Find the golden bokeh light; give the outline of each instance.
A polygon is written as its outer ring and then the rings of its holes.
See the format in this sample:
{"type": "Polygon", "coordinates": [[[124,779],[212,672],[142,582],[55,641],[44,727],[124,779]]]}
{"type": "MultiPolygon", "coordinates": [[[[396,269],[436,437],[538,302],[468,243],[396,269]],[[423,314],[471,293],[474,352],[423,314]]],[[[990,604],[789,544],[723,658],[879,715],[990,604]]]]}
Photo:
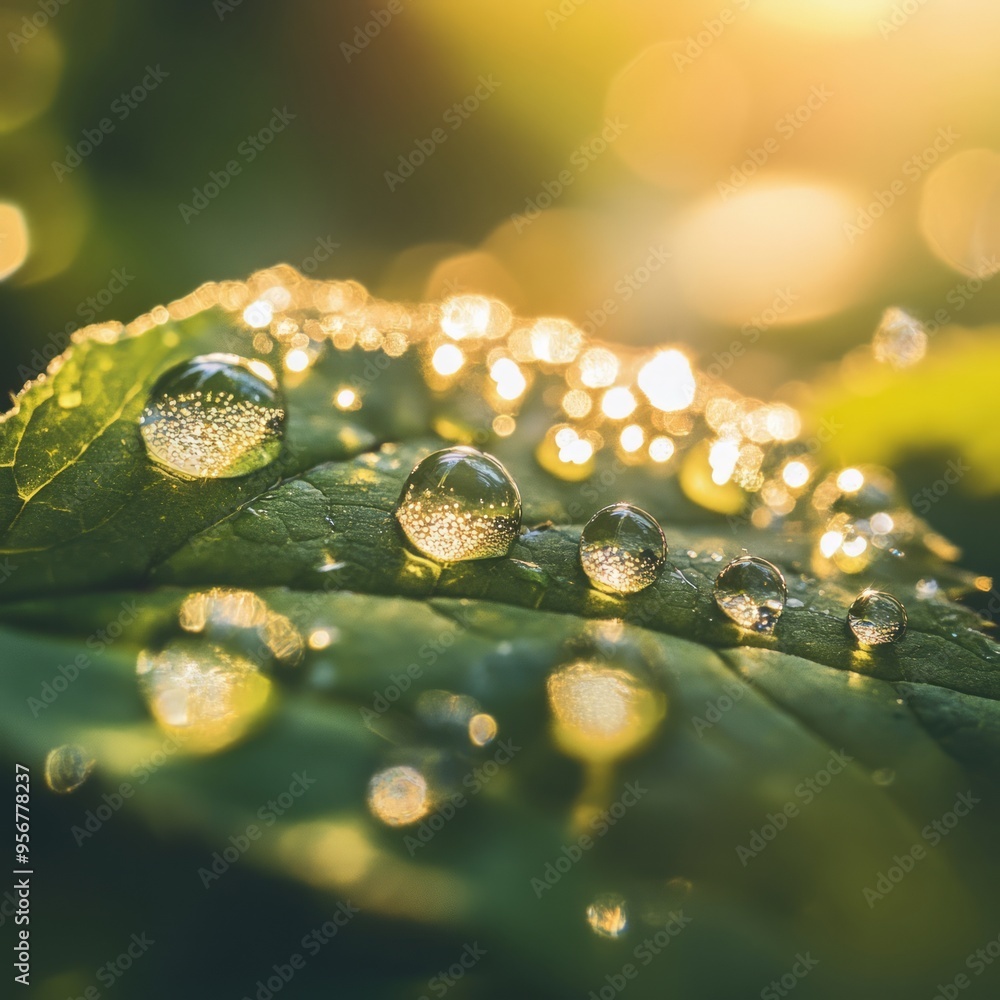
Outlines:
{"type": "Polygon", "coordinates": [[[23,265],[28,255],[30,248],[28,224],[23,212],[17,205],[7,202],[0,202],[0,280],[7,278],[23,265]]]}

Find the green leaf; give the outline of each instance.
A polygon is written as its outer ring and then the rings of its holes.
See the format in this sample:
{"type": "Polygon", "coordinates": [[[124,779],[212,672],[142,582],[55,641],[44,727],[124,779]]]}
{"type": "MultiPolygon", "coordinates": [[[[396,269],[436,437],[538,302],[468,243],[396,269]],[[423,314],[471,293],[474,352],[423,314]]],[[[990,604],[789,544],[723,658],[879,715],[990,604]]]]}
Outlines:
{"type": "Polygon", "coordinates": [[[64,942],[39,995],[80,992],[141,926],[174,944],[152,949],[122,983],[138,997],[170,983],[186,995],[247,995],[346,899],[362,911],[295,981],[301,995],[418,996],[475,941],[487,955],[463,976],[469,996],[586,996],[636,964],[629,997],[756,995],[808,951],[820,961],[801,989],[808,996],[929,996],[996,927],[996,777],[1000,768],[1000,651],[971,612],[948,600],[918,600],[917,581],[931,573],[957,591],[965,577],[921,550],[880,568],[880,580],[908,606],[910,628],[901,643],[864,653],[848,637],[845,608],[869,579],[814,576],[809,528],[765,532],[700,513],[660,474],[601,461],[589,481],[564,484],[539,468],[532,451],[543,405],[531,401],[514,436],[488,442],[521,486],[527,526],[505,559],[441,566],[409,550],[392,511],[411,465],[443,442],[436,430],[477,424],[475,407],[429,393],[413,352],[380,368],[364,350],[331,351],[285,386],[289,424],[283,453],[272,466],[237,480],[181,481],[147,461],[137,423],[151,384],[174,363],[213,350],[253,356],[249,334],[219,310],[114,339],[80,341],[51,376],[25,389],[0,429],[0,509],[7,577],[0,589],[1,708],[7,758],[31,765],[50,879],[82,882],[102,900],[84,929],[71,904],[39,913],[43,933],[64,942]],[[158,729],[139,690],[137,660],[183,641],[196,651],[210,643],[261,664],[273,687],[269,705],[241,740],[210,756],[185,747],[182,727],[158,729]],[[673,564],[652,588],[624,599],[592,590],[576,557],[581,520],[620,498],[638,502],[662,519],[673,564]],[[721,614],[711,594],[718,569],[744,548],[782,567],[793,599],[771,635],[746,634],[721,614]],[[554,723],[550,676],[572,662],[634,679],[636,703],[601,692],[596,718],[577,706],[577,743],[554,723]],[[391,766],[411,766],[426,777],[435,806],[420,823],[392,828],[367,809],[369,779],[391,766]],[[45,753],[66,742],[84,745],[98,760],[94,776],[72,795],[56,797],[41,787],[45,753]],[[193,633],[179,623],[186,600],[218,589],[237,590],[263,612],[193,633]],[[432,713],[434,691],[470,698],[499,725],[497,740],[478,747],[460,725],[432,713]],[[588,904],[607,891],[627,898],[631,927],[618,941],[596,937],[584,918],[588,904]],[[602,732],[642,701],[646,729],[623,752],[601,758],[602,732]],[[262,836],[206,888],[200,874],[254,823],[262,836]],[[680,910],[690,921],[660,954],[638,950],[680,910]],[[330,404],[339,387],[366,383],[363,408],[344,414],[330,404]],[[316,781],[278,814],[267,808],[304,772],[316,781]],[[85,824],[125,785],[132,790],[93,832],[85,824]],[[213,970],[195,987],[175,985],[201,963],[213,970]],[[265,940],[258,925],[267,905],[281,916],[265,940]],[[271,627],[279,628],[293,650],[279,656],[271,627]],[[149,899],[135,899],[134,871],[141,871],[149,899]],[[178,920],[200,930],[177,939],[178,920]]]}

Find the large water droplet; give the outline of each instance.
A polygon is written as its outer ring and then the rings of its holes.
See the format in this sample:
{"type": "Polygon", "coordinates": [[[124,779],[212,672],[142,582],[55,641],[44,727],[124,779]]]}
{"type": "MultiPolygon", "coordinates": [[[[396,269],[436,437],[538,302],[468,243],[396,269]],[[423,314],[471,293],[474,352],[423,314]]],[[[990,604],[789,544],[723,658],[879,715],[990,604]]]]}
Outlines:
{"type": "Polygon", "coordinates": [[[218,750],[233,743],[244,735],[259,717],[269,700],[271,683],[254,661],[212,643],[178,640],[156,653],[140,652],[137,662],[137,674],[152,715],[164,730],[190,751],[203,753],[218,750]]]}
{"type": "Polygon", "coordinates": [[[855,600],[848,613],[848,626],[860,645],[865,646],[873,646],[899,641],[905,633],[907,622],[906,612],[902,604],[894,597],[886,593],[873,590],[865,590],[855,600]]]}
{"type": "Polygon", "coordinates": [[[619,503],[600,510],[586,524],[581,534],[579,548],[581,565],[594,586],[605,593],[626,594],[638,592],[653,584],[663,570],[667,552],[667,545],[662,531],[654,516],[628,503],[619,503]]]}
{"type": "Polygon", "coordinates": [[[45,760],[45,779],[49,788],[55,792],[62,794],[70,793],[83,784],[91,773],[95,762],[79,745],[62,745],[50,751],[45,760]]]}
{"type": "Polygon", "coordinates": [[[783,576],[778,568],[768,561],[754,556],[743,556],[729,562],[718,574],[714,587],[715,601],[728,617],[744,628],[763,633],[772,631],[784,607],[787,596],[787,590],[783,576]]]}
{"type": "Polygon", "coordinates": [[[280,451],[285,415],[275,377],[268,365],[227,354],[211,354],[193,358],[167,371],[156,381],[140,420],[141,433],[151,460],[172,471],[191,478],[229,478],[249,474],[274,461],[280,451]]]}
{"type": "Polygon", "coordinates": [[[423,775],[412,766],[393,766],[375,774],[369,782],[367,796],[368,807],[379,820],[391,826],[408,825],[422,818],[428,811],[430,804],[427,782],[423,775]]]}
{"type": "Polygon", "coordinates": [[[408,539],[421,553],[441,562],[453,562],[500,557],[505,555],[518,534],[521,518],[521,500],[516,486],[506,469],[493,457],[468,447],[454,447],[435,452],[423,459],[411,472],[404,485],[395,514],[408,539]]]}
{"type": "Polygon", "coordinates": [[[595,898],[587,908],[586,913],[587,921],[594,932],[602,937],[616,939],[626,932],[628,928],[628,910],[625,898],[618,893],[605,893],[595,898]]]}

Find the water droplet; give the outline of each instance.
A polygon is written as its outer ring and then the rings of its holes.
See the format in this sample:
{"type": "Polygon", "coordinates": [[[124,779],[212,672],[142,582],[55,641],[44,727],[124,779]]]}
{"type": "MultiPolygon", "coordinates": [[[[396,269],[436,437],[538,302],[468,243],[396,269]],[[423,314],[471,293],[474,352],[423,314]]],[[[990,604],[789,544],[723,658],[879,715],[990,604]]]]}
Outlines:
{"type": "Polygon", "coordinates": [[[580,660],[557,669],[547,679],[547,693],[554,720],[555,740],[568,755],[592,762],[612,761],[634,751],[652,735],[666,712],[665,697],[626,669],[580,660]]]}
{"type": "Polygon", "coordinates": [[[435,452],[423,459],[411,472],[404,485],[395,514],[408,539],[418,551],[442,563],[501,557],[505,555],[518,534],[521,521],[521,500],[516,486],[506,469],[493,457],[468,447],[454,447],[435,452]]]}
{"type": "Polygon", "coordinates": [[[617,939],[628,930],[628,910],[625,898],[618,893],[604,893],[597,897],[586,909],[586,918],[593,931],[600,936],[611,939],[617,939]]]}
{"type": "Polygon", "coordinates": [[[226,354],[211,354],[193,358],[167,371],[154,385],[140,420],[141,433],[151,460],[183,476],[194,478],[228,478],[247,475],[274,461],[280,451],[285,415],[275,378],[268,365],[226,354]]]}
{"type": "Polygon", "coordinates": [[[470,741],[477,746],[483,746],[489,744],[497,735],[498,727],[495,719],[491,715],[484,713],[478,713],[469,720],[468,728],[470,741]]]}
{"type": "Polygon", "coordinates": [[[72,792],[86,781],[93,769],[95,760],[88,755],[84,749],[77,745],[63,745],[50,751],[45,759],[45,779],[49,788],[56,793],[63,794],[72,792]]]}
{"type": "Polygon", "coordinates": [[[78,390],[72,390],[63,392],[58,395],[57,400],[59,407],[65,409],[73,409],[79,406],[82,402],[82,393],[78,390]]]}
{"type": "Polygon", "coordinates": [[[861,646],[872,646],[896,642],[902,638],[906,630],[907,618],[903,605],[895,598],[887,593],[871,590],[865,590],[859,595],[850,608],[847,621],[851,631],[861,646]]]}
{"type": "Polygon", "coordinates": [[[716,577],[714,595],[717,604],[731,619],[744,628],[763,633],[772,631],[785,605],[787,594],[784,578],[778,568],[766,560],[753,556],[743,556],[729,562],[716,577]]]}
{"type": "Polygon", "coordinates": [[[395,766],[379,772],[372,777],[368,785],[367,800],[369,808],[375,817],[390,826],[403,826],[417,821],[427,813],[430,804],[426,779],[418,770],[409,766],[395,766]]]}
{"type": "Polygon", "coordinates": [[[192,752],[211,752],[232,744],[245,734],[261,714],[269,699],[272,684],[252,660],[210,643],[182,640],[171,643],[158,653],[140,652],[137,662],[137,674],[151,713],[162,728],[192,752]]]}
{"type": "Polygon", "coordinates": [[[894,307],[886,310],[873,337],[872,346],[876,360],[898,369],[909,367],[919,362],[925,355],[928,342],[928,336],[921,323],[916,319],[902,310],[894,307]]]}
{"type": "Polygon", "coordinates": [[[580,536],[579,551],[581,565],[594,587],[605,593],[628,594],[643,590],[654,583],[663,570],[668,547],[657,520],[641,509],[626,503],[619,503],[600,510],[586,524],[580,536]]]}

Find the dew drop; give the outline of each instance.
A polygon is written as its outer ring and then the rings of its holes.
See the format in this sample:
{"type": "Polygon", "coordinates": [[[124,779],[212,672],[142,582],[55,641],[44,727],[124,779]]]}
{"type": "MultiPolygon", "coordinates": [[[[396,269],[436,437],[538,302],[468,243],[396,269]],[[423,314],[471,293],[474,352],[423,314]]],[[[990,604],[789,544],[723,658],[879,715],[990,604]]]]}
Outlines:
{"type": "Polygon", "coordinates": [[[368,806],[374,816],[389,826],[403,826],[417,821],[427,813],[429,806],[429,797],[426,779],[418,770],[409,766],[395,766],[376,773],[369,782],[367,794],[368,806]]]}
{"type": "Polygon", "coordinates": [[[95,762],[80,746],[67,744],[53,749],[48,754],[45,761],[45,779],[49,788],[56,793],[65,794],[72,792],[86,781],[93,769],[95,762]]]}
{"type": "Polygon", "coordinates": [[[497,723],[493,716],[486,713],[475,714],[469,721],[468,730],[470,741],[477,746],[484,746],[492,742],[496,736],[498,731],[497,723]]]}
{"type": "Polygon", "coordinates": [[[592,930],[599,936],[611,939],[616,939],[623,935],[628,929],[628,910],[625,898],[618,893],[604,893],[597,897],[586,909],[586,918],[592,930]]]}
{"type": "Polygon", "coordinates": [[[506,554],[519,532],[521,520],[521,500],[516,486],[506,469],[495,458],[472,448],[462,446],[444,449],[433,453],[416,465],[403,486],[396,512],[396,517],[408,539],[419,552],[440,562],[454,562],[501,557],[506,554]]]}
{"type": "Polygon", "coordinates": [[[156,653],[140,652],[136,668],[141,688],[153,716],[163,730],[192,752],[206,753],[216,751],[237,741],[252,727],[267,705],[272,684],[252,660],[212,643],[178,639],[156,653]]]}
{"type": "Polygon", "coordinates": [[[246,475],[270,464],[280,452],[285,413],[275,378],[268,365],[227,354],[209,354],[191,359],[167,371],[155,383],[140,420],[141,433],[150,459],[169,470],[189,478],[229,478],[246,475]]]}
{"type": "Polygon", "coordinates": [[[906,630],[907,618],[903,605],[894,597],[886,593],[873,590],[865,590],[855,600],[848,613],[848,626],[860,645],[868,647],[896,642],[902,638],[906,630]]]}
{"type": "Polygon", "coordinates": [[[553,720],[553,734],[558,745],[567,755],[592,763],[602,763],[616,760],[633,752],[645,743],[656,730],[665,715],[666,705],[664,696],[629,670],[589,660],[578,660],[555,670],[547,680],[547,693],[553,720]]]}
{"type": "Polygon", "coordinates": [[[729,562],[716,577],[714,595],[716,602],[726,615],[743,628],[763,633],[772,631],[785,606],[787,591],[784,579],[779,569],[767,560],[753,556],[743,556],[729,562]]]}
{"type": "Polygon", "coordinates": [[[581,565],[595,588],[605,593],[616,594],[629,594],[643,590],[655,582],[664,568],[667,551],[664,535],[656,519],[641,509],[626,503],[619,503],[600,510],[585,525],[580,537],[579,552],[581,565]]]}

